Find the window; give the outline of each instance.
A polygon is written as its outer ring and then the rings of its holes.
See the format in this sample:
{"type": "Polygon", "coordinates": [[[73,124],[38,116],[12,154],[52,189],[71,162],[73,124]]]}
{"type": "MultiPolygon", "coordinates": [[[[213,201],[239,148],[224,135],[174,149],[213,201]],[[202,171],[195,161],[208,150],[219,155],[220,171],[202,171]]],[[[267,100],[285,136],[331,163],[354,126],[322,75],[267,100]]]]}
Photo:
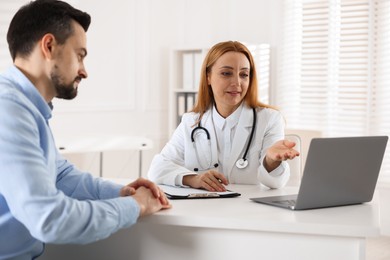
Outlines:
{"type": "Polygon", "coordinates": [[[0,72],[3,72],[8,66],[12,65],[12,61],[11,56],[9,52],[8,45],[6,38],[7,32],[12,18],[18,9],[28,1],[24,0],[2,0],[0,4],[0,72]]]}
{"type": "MultiPolygon", "coordinates": [[[[284,5],[283,41],[278,60],[279,68],[275,102],[285,116],[288,128],[300,128],[320,130],[326,136],[390,135],[390,76],[388,70],[390,63],[390,1],[386,0],[299,0],[295,1],[284,1],[284,5]]],[[[387,151],[382,167],[380,182],[390,183],[390,152],[387,151]]]]}
{"type": "Polygon", "coordinates": [[[257,72],[258,88],[258,96],[260,101],[266,104],[270,103],[269,102],[269,97],[268,92],[269,94],[270,72],[270,44],[259,44],[255,45],[246,45],[251,52],[254,60],[257,72]]]}

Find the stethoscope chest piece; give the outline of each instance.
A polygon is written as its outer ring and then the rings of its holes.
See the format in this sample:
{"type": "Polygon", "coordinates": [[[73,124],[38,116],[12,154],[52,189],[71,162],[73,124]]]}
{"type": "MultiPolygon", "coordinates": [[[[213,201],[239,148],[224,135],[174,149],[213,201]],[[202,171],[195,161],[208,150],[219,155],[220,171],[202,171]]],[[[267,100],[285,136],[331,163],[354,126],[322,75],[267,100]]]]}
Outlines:
{"type": "Polygon", "coordinates": [[[236,166],[237,168],[242,169],[247,167],[248,165],[248,160],[242,158],[238,160],[237,159],[236,166]]]}
{"type": "MultiPolygon", "coordinates": [[[[255,131],[257,118],[256,114],[256,110],[257,109],[253,108],[253,124],[248,143],[244,153],[243,157],[236,162],[236,167],[240,169],[243,169],[247,167],[249,162],[248,161],[246,157],[248,153],[254,134],[255,131]]],[[[211,148],[210,135],[207,129],[201,126],[201,124],[199,120],[198,126],[193,129],[191,133],[191,140],[194,146],[195,151],[198,162],[199,164],[200,162],[198,152],[196,145],[195,138],[195,133],[198,131],[204,131],[207,137],[208,143],[211,152],[211,150],[211,148]]],[[[212,157],[211,159],[209,166],[203,169],[202,171],[204,170],[211,169],[213,164],[212,163],[212,157]]],[[[218,163],[215,163],[214,166],[216,168],[218,167],[218,163]]],[[[194,171],[199,171],[199,168],[194,168],[194,171]]],[[[211,153],[211,158],[212,154],[213,153],[211,153]]]]}

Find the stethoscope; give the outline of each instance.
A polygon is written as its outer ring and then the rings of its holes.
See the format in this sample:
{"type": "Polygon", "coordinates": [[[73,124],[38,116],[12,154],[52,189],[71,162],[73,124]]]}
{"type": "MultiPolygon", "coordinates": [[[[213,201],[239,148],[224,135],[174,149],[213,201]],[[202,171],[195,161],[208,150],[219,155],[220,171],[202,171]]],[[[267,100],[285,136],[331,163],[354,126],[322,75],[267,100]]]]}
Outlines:
{"type": "MultiPolygon", "coordinates": [[[[191,140],[193,144],[198,162],[200,166],[202,166],[200,162],[199,155],[194,136],[197,131],[204,131],[207,137],[207,140],[211,155],[211,159],[209,164],[206,168],[205,166],[202,171],[205,170],[211,169],[212,167],[216,168],[220,165],[217,163],[212,163],[213,159],[212,157],[211,146],[210,135],[207,129],[201,126],[201,122],[199,121],[198,125],[192,130],[191,135],[191,140]]],[[[236,163],[236,167],[240,169],[245,169],[248,165],[248,161],[246,157],[250,147],[252,141],[256,126],[257,121],[256,112],[255,108],[253,108],[253,122],[251,131],[248,143],[245,150],[243,157],[237,160],[236,163]]],[[[200,170],[199,168],[193,168],[196,172],[200,170]]]]}

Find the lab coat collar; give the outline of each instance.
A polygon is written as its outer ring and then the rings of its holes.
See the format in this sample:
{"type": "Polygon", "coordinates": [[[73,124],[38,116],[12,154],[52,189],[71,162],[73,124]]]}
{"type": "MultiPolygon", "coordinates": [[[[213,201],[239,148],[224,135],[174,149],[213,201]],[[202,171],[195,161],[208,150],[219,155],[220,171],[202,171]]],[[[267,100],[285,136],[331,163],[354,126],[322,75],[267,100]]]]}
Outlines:
{"type": "Polygon", "coordinates": [[[212,115],[215,127],[216,127],[221,130],[222,130],[225,126],[226,119],[221,116],[217,111],[215,107],[213,107],[212,110],[212,115]]]}
{"type": "Polygon", "coordinates": [[[233,113],[226,118],[223,118],[218,112],[215,106],[213,106],[212,111],[213,120],[216,127],[217,127],[222,130],[226,127],[227,127],[230,129],[234,128],[238,123],[242,109],[243,105],[242,103],[233,113]]]}

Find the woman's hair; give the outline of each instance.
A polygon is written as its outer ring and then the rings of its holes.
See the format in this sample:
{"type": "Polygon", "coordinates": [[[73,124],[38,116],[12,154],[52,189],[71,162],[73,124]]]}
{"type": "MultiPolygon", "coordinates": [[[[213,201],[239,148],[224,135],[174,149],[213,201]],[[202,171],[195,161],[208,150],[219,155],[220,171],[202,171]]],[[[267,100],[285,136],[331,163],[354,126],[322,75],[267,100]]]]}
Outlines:
{"type": "Polygon", "coordinates": [[[216,61],[223,55],[228,52],[236,52],[243,53],[247,58],[250,64],[250,68],[249,83],[248,90],[244,98],[244,102],[251,108],[262,107],[272,107],[262,103],[258,100],[258,86],[257,75],[254,61],[251,53],[246,46],[241,43],[237,41],[227,41],[225,42],[221,42],[215,45],[210,49],[205,58],[203,62],[201,70],[200,81],[197,100],[192,112],[200,113],[199,120],[201,119],[203,115],[215,102],[212,90],[208,84],[207,77],[216,61]]]}
{"type": "Polygon", "coordinates": [[[13,18],[8,29],[7,38],[10,52],[13,60],[15,60],[16,56],[24,57],[28,57],[31,53],[35,45],[45,34],[49,33],[53,34],[59,44],[64,44],[65,42],[73,33],[72,21],[75,21],[81,25],[86,33],[91,21],[90,15],[75,8],[65,2],[56,0],[36,0],[30,2],[19,9],[13,18]]]}

